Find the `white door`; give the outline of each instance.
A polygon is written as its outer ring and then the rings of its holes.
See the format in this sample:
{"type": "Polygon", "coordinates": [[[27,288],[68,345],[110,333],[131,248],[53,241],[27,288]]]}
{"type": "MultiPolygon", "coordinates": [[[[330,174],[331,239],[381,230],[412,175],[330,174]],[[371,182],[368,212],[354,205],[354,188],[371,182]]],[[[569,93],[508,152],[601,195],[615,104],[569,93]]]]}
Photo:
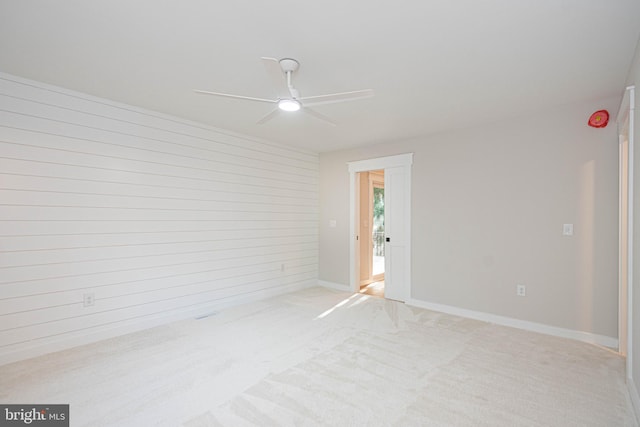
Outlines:
{"type": "Polygon", "coordinates": [[[409,300],[409,293],[407,273],[411,273],[407,268],[408,262],[407,257],[408,253],[407,246],[408,242],[406,218],[407,214],[409,195],[405,194],[407,190],[407,178],[404,167],[393,167],[384,169],[385,185],[385,273],[385,298],[401,301],[409,300]]]}

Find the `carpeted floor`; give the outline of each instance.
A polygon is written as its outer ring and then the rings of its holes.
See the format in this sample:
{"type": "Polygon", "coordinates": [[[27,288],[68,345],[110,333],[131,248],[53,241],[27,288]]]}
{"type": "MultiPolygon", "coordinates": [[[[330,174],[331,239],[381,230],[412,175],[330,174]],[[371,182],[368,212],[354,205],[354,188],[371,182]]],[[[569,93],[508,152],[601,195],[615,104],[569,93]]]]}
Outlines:
{"type": "Polygon", "coordinates": [[[256,303],[235,307],[201,320],[188,320],[21,362],[0,367],[0,403],[71,403],[71,426],[317,426],[636,426],[623,378],[624,359],[608,350],[579,342],[522,331],[420,309],[362,294],[353,295],[320,288],[313,288],[256,303]]]}

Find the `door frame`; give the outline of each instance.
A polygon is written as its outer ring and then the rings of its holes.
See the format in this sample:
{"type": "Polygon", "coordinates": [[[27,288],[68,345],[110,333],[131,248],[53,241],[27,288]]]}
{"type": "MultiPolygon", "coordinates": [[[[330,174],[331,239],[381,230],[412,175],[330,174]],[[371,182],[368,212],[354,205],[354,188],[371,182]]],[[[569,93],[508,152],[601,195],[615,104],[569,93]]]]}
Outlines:
{"type": "Polygon", "coordinates": [[[350,244],[349,258],[350,272],[350,290],[358,293],[360,284],[359,271],[359,264],[361,248],[358,239],[358,222],[359,202],[358,173],[376,170],[383,170],[394,167],[403,167],[407,177],[405,187],[407,206],[404,213],[406,252],[406,260],[404,264],[406,281],[404,285],[406,289],[405,295],[409,298],[411,287],[411,204],[411,169],[413,161],[413,153],[407,153],[398,155],[348,162],[350,194],[349,205],[349,212],[350,222],[349,226],[350,244]]]}
{"type": "Polygon", "coordinates": [[[628,150],[629,146],[627,137],[619,132],[619,220],[618,275],[618,351],[621,355],[626,356],[628,352],[628,308],[629,282],[628,278],[629,270],[629,239],[628,228],[630,224],[629,217],[630,208],[628,204],[629,196],[629,168],[629,154],[628,150]]]}
{"type": "Polygon", "coordinates": [[[626,180],[626,212],[619,212],[619,221],[626,221],[626,236],[621,235],[625,230],[620,223],[619,230],[619,241],[623,243],[626,239],[626,249],[619,243],[619,256],[626,259],[626,278],[624,274],[619,274],[619,326],[618,330],[619,351],[626,354],[626,379],[632,379],[633,343],[633,280],[634,270],[633,265],[634,201],[634,121],[635,99],[635,86],[628,86],[625,91],[616,120],[618,128],[620,165],[619,172],[619,179],[621,190],[619,197],[619,207],[623,206],[622,182],[626,180]],[[624,161],[626,165],[626,170],[621,166],[624,161]]]}

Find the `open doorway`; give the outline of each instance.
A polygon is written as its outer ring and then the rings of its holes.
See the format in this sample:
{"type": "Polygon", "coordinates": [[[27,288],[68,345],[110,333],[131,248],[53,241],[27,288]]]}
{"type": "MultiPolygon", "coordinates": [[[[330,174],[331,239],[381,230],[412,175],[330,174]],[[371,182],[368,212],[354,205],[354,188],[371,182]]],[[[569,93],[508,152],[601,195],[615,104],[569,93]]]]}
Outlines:
{"type": "Polygon", "coordinates": [[[361,268],[360,275],[360,293],[381,297],[384,297],[385,248],[384,170],[359,172],[360,227],[360,264],[361,268]]]}
{"type": "Polygon", "coordinates": [[[360,190],[364,185],[361,172],[383,171],[384,189],[384,298],[403,302],[411,299],[411,172],[413,160],[413,152],[391,156],[348,162],[349,178],[349,232],[351,237],[349,252],[350,282],[349,287],[352,292],[359,292],[364,269],[363,263],[373,263],[373,256],[364,258],[361,253],[372,246],[373,235],[363,225],[361,219],[362,204],[361,196],[368,193],[360,190]]]}

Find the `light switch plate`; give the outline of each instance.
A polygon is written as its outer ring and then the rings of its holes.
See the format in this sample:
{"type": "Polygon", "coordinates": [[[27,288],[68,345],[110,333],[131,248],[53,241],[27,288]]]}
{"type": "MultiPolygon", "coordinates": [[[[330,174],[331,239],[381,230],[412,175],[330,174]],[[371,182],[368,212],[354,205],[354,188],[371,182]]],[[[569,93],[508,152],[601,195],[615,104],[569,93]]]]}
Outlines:
{"type": "Polygon", "coordinates": [[[330,220],[329,221],[329,227],[332,228],[336,228],[337,224],[337,221],[334,219],[330,220]]]}

